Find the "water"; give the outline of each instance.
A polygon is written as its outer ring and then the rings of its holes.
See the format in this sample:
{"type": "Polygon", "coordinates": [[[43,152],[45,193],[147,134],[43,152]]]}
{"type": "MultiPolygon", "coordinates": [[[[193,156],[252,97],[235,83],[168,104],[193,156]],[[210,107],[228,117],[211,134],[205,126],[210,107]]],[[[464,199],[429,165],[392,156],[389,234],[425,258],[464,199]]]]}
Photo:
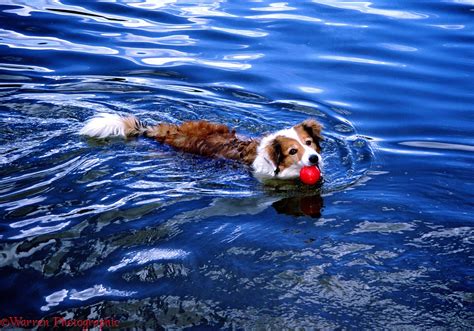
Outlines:
{"type": "Polygon", "coordinates": [[[472,0],[363,2],[328,0],[281,2],[259,1],[19,1],[4,0],[0,6],[0,91],[1,129],[0,227],[0,317],[49,318],[60,316],[78,319],[115,317],[122,327],[270,328],[471,328],[473,324],[473,173],[474,37],[472,0]],[[147,139],[96,141],[76,135],[86,119],[99,112],[132,114],[149,123],[204,119],[225,123],[250,137],[292,125],[312,116],[325,126],[324,158],[326,180],[320,192],[289,186],[282,188],[267,187],[254,180],[247,169],[236,163],[187,155],[147,139]]]}

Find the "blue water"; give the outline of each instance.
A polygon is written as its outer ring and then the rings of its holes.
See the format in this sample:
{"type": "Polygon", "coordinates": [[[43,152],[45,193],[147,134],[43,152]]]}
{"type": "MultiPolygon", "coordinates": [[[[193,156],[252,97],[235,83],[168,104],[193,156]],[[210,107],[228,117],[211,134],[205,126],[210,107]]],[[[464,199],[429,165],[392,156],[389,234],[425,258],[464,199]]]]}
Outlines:
{"type": "Polygon", "coordinates": [[[261,1],[153,1],[3,0],[0,9],[0,317],[45,318],[59,316],[78,319],[115,317],[123,327],[156,328],[197,328],[274,329],[302,327],[332,329],[436,328],[472,328],[474,324],[473,218],[474,106],[474,2],[470,0],[436,1],[387,1],[365,2],[326,0],[281,2],[261,1]],[[324,124],[325,182],[320,192],[295,186],[267,187],[257,181],[238,163],[184,154],[145,138],[99,141],[76,135],[84,121],[100,111],[135,115],[148,123],[206,119],[226,124],[253,138],[312,117],[324,124]]]}

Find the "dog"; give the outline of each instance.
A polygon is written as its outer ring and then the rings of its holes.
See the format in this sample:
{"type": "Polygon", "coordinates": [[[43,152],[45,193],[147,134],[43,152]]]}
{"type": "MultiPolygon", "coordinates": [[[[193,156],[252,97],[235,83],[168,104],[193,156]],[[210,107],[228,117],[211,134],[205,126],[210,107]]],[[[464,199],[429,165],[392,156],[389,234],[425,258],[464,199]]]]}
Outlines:
{"type": "Polygon", "coordinates": [[[301,167],[315,165],[322,171],[321,143],[322,139],[322,125],[314,119],[309,119],[289,128],[280,130],[257,139],[249,139],[241,138],[227,126],[202,120],[196,121],[189,121],[179,124],[162,123],[152,126],[147,125],[133,116],[126,117],[116,114],[101,113],[88,120],[79,133],[83,135],[98,138],[105,138],[114,136],[125,137],[134,137],[142,135],[151,138],[185,152],[211,157],[235,160],[250,166],[254,177],[262,181],[270,179],[298,179],[301,167]]]}

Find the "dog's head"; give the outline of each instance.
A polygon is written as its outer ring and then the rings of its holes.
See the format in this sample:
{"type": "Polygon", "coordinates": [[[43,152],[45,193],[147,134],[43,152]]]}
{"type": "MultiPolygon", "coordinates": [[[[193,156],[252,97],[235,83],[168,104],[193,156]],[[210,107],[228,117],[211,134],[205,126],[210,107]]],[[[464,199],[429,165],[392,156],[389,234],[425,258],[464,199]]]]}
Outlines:
{"type": "Polygon", "coordinates": [[[321,134],[322,126],[316,121],[311,119],[303,122],[291,128],[278,131],[263,138],[257,150],[257,156],[253,164],[254,175],[258,178],[265,179],[275,178],[284,179],[298,178],[302,167],[313,165],[318,166],[322,171],[322,166],[321,147],[320,143],[323,138],[321,134]]]}

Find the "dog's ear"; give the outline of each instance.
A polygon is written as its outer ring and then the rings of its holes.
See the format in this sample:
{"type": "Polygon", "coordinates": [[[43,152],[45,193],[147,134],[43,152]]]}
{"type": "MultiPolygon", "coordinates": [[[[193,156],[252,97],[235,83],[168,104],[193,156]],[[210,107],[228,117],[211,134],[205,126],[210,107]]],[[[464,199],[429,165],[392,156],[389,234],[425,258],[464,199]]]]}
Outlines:
{"type": "Polygon", "coordinates": [[[279,167],[283,160],[284,156],[283,157],[282,147],[280,142],[277,137],[270,142],[270,143],[267,148],[267,150],[270,160],[276,165],[275,174],[276,175],[280,172],[280,168],[279,167]]]}
{"type": "Polygon", "coordinates": [[[313,119],[308,119],[301,123],[302,127],[313,140],[319,149],[321,149],[320,145],[320,141],[324,140],[321,133],[322,129],[322,125],[320,123],[313,119]]]}

